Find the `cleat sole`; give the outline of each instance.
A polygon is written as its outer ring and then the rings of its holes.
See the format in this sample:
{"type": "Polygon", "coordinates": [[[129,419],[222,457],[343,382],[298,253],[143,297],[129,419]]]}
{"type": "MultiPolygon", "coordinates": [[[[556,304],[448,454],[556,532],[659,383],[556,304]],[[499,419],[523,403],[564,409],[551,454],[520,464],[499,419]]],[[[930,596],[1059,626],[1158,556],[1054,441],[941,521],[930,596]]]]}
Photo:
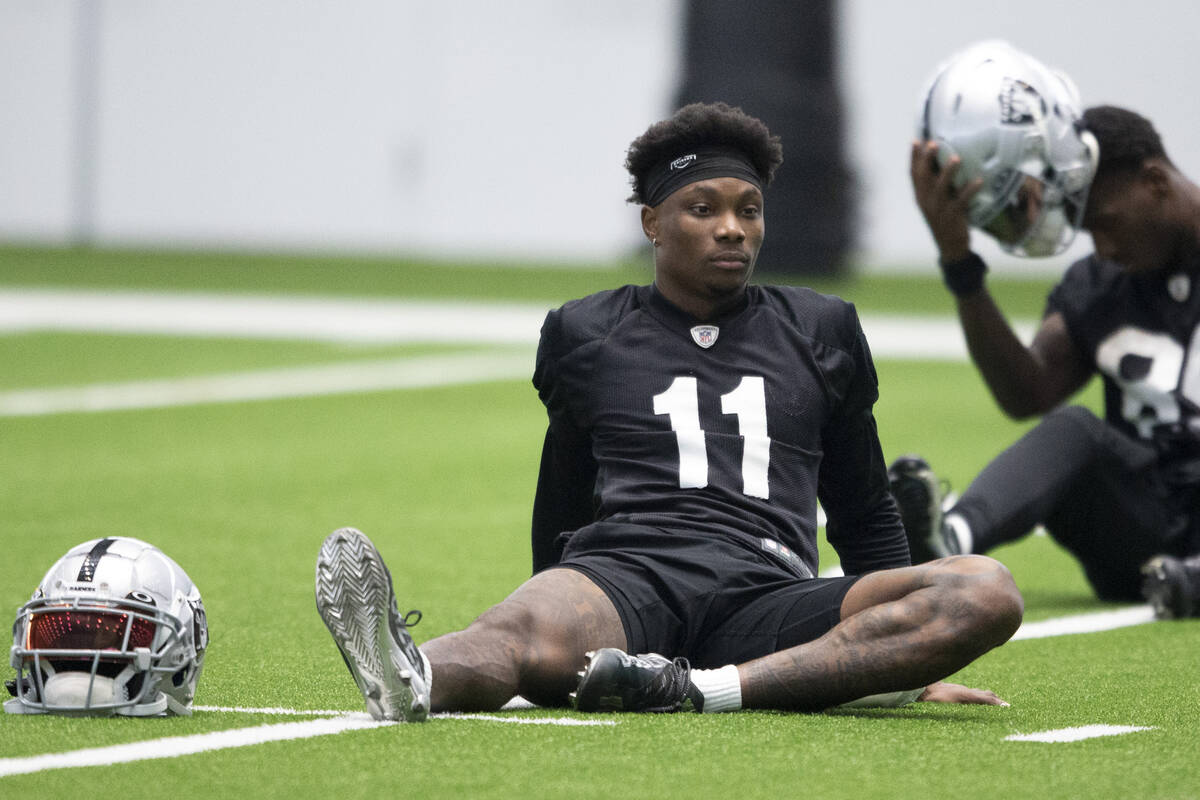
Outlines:
{"type": "Polygon", "coordinates": [[[315,579],[316,604],[320,615],[336,644],[363,697],[368,712],[375,720],[412,721],[424,719],[427,713],[419,699],[414,697],[411,671],[393,669],[390,659],[389,609],[394,605],[390,579],[385,566],[368,538],[356,529],[340,529],[328,536],[322,545],[317,561],[315,579]]]}

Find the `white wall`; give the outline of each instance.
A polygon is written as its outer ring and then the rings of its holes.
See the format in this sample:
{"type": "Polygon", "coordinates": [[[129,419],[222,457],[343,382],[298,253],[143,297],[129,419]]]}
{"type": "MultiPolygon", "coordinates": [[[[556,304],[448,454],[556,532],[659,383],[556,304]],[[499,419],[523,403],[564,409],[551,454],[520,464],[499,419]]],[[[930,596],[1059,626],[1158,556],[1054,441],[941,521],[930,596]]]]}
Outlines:
{"type": "MultiPolygon", "coordinates": [[[[1171,0],[1094,0],[1074,3],[1061,0],[1007,0],[1001,3],[960,0],[844,0],[841,35],[846,76],[845,93],[851,151],[863,181],[862,242],[868,263],[902,265],[924,261],[931,269],[936,250],[913,202],[908,177],[908,146],[914,134],[919,91],[939,62],[966,44],[986,38],[1003,38],[1071,76],[1079,86],[1085,106],[1106,103],[1126,106],[1152,119],[1163,138],[1169,155],[1186,174],[1200,181],[1200,3],[1171,0]]],[[[1007,256],[978,232],[973,243],[997,270],[1057,269],[1091,249],[1090,238],[1081,234],[1068,252],[1057,259],[1019,259],[1007,256]]]]}
{"type": "MultiPolygon", "coordinates": [[[[666,114],[677,76],[681,0],[466,0],[437,4],[404,0],[0,0],[0,239],[62,241],[81,236],[111,244],[370,250],[400,253],[596,259],[622,254],[639,241],[622,163],[626,146],[648,123],[666,114]]],[[[1166,0],[1067,2],[1008,0],[1003,4],[944,0],[843,0],[840,28],[851,152],[862,183],[862,256],[869,264],[929,264],[934,252],[907,187],[907,155],[919,87],[939,60],[977,38],[1004,37],[1074,76],[1087,102],[1128,104],[1156,121],[1172,156],[1188,174],[1200,177],[1199,4],[1166,0]]],[[[1005,259],[981,242],[980,249],[1001,269],[1028,268],[1033,262],[1005,259]]]]}
{"type": "Polygon", "coordinates": [[[56,0],[38,3],[3,0],[0,6],[0,236],[13,234],[50,239],[62,236],[69,227],[72,208],[73,179],[72,138],[72,98],[73,76],[68,54],[72,45],[74,3],[56,0]]]}

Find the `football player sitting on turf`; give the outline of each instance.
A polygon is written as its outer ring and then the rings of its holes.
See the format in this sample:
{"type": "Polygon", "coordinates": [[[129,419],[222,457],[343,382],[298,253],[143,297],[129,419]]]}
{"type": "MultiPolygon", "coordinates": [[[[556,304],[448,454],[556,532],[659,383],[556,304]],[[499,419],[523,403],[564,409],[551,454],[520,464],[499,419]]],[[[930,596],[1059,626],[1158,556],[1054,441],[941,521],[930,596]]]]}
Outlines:
{"type": "Polygon", "coordinates": [[[316,568],[316,603],[374,717],[419,720],[431,710],[497,709],[517,695],[540,705],[597,709],[723,711],[744,708],[814,710],[888,693],[873,701],[899,703],[914,699],[1000,704],[994,693],[938,682],[1009,638],[1020,624],[1023,602],[1006,568],[987,557],[969,556],[912,568],[871,412],[877,393],[875,371],[853,306],[802,288],[748,286],[764,233],[764,190],[782,159],[781,146],[760,121],[722,104],[695,104],[650,127],[630,148],[626,162],[655,262],[654,285],[629,286],[584,297],[548,314],[542,332],[533,381],[549,415],[533,514],[534,576],[465,629],[415,646],[397,609],[389,573],[373,543],[353,528],[335,531],[323,542],[316,568]],[[827,536],[840,555],[846,577],[817,578],[817,498],[828,515],[827,536]]]}
{"type": "Polygon", "coordinates": [[[913,143],[911,173],[917,202],[933,235],[947,286],[954,295],[970,354],[1001,409],[1017,419],[1045,413],[1039,424],[989,463],[943,517],[938,481],[920,456],[899,458],[889,470],[916,562],[958,553],[982,553],[1023,536],[1040,523],[1080,561],[1097,595],[1104,600],[1133,600],[1144,594],[1163,618],[1200,614],[1200,351],[1190,349],[1200,342],[1200,188],[1175,168],[1150,122],[1132,111],[1104,105],[1078,114],[1069,86],[1027,56],[995,43],[965,52],[938,75],[925,100],[923,141],[913,143]],[[989,232],[1014,251],[1039,256],[1061,249],[1073,226],[1091,232],[1095,253],[1073,264],[1049,295],[1041,325],[1029,347],[1021,343],[985,288],[983,261],[968,248],[971,225],[989,232]],[[1104,382],[1104,421],[1083,407],[1061,405],[1098,372],[1104,382]],[[1045,189],[1039,213],[1025,203],[1025,188],[1031,183],[1045,189]]]}
{"type": "Polygon", "coordinates": [[[189,715],[208,643],[207,619],[199,591],[180,566],[156,547],[131,537],[111,537],[85,542],[71,549],[48,570],[29,602],[19,610],[13,629],[12,665],[17,669],[16,679],[5,682],[14,699],[5,702],[4,711],[15,714],[108,715],[134,716],[189,715]]]}

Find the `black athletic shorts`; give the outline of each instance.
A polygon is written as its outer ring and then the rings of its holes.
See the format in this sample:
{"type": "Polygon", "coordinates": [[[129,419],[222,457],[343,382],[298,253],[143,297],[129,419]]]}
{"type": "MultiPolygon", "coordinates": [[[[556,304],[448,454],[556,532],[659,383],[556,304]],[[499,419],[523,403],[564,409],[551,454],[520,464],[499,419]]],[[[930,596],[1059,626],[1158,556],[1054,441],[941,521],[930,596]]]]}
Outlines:
{"type": "Polygon", "coordinates": [[[742,540],[701,533],[621,523],[599,522],[569,534],[559,567],[577,570],[596,582],[612,601],[621,617],[630,653],[655,652],[669,657],[686,656],[695,667],[708,668],[736,664],[816,639],[839,623],[842,599],[858,577],[811,578],[786,559],[742,540]]]}

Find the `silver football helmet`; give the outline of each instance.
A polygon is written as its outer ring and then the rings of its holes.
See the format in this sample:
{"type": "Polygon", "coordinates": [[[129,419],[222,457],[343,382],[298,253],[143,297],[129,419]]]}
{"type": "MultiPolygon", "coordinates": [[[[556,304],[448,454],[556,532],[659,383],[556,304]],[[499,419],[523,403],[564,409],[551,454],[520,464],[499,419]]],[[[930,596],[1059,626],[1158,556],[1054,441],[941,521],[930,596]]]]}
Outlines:
{"type": "Polygon", "coordinates": [[[88,541],[73,548],[50,568],[28,603],[21,607],[13,627],[12,665],[18,673],[8,686],[14,697],[3,705],[8,713],[149,716],[166,712],[189,716],[208,643],[207,619],[199,591],[181,567],[159,549],[143,541],[125,536],[88,541]]]}
{"type": "Polygon", "coordinates": [[[985,41],[965,49],[941,66],[927,85],[919,103],[918,136],[939,143],[938,160],[942,166],[955,154],[962,160],[955,180],[958,187],[980,176],[984,184],[973,197],[969,211],[970,224],[988,233],[1007,251],[1024,256],[1050,256],[1065,250],[1078,231],[1100,151],[1094,135],[1082,128],[1079,92],[1070,80],[1004,41],[985,41]]]}

